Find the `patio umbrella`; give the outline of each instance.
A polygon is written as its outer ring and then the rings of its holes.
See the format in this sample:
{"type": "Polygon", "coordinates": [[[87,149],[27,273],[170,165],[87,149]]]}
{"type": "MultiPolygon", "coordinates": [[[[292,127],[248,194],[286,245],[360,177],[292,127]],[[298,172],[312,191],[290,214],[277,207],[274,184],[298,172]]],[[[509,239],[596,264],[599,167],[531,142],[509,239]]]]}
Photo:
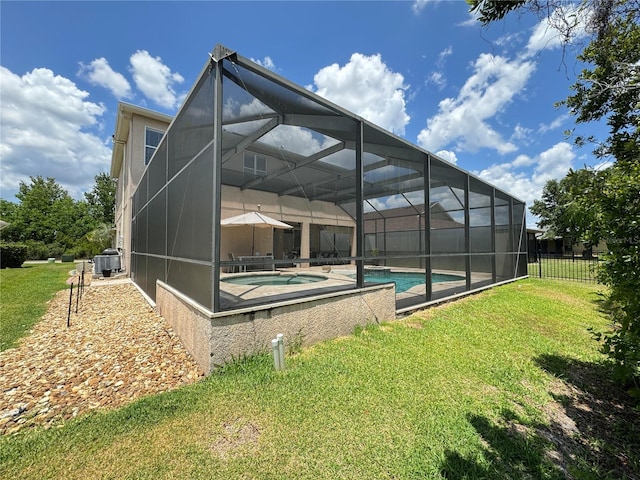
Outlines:
{"type": "Polygon", "coordinates": [[[268,228],[291,229],[295,227],[258,212],[254,211],[224,219],[220,222],[222,226],[241,226],[252,225],[252,256],[254,253],[254,242],[255,228],[268,228]]]}

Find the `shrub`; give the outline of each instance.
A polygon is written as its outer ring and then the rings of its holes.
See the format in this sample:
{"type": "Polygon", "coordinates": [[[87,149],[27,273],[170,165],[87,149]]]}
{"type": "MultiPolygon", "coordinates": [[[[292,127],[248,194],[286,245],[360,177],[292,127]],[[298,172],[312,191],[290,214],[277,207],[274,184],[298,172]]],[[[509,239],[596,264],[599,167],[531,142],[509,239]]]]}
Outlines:
{"type": "Polygon", "coordinates": [[[27,259],[27,246],[22,244],[10,243],[0,244],[0,268],[20,268],[22,264],[27,259]]]}
{"type": "Polygon", "coordinates": [[[43,260],[49,258],[49,248],[41,241],[28,240],[23,243],[26,247],[26,256],[27,260],[43,260]]]}

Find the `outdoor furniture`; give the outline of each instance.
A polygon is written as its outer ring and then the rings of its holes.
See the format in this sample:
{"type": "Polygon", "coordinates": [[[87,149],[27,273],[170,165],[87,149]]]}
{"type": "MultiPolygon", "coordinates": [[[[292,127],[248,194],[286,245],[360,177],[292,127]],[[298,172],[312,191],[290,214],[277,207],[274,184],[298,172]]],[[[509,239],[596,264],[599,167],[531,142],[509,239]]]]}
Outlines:
{"type": "MultiPolygon", "coordinates": [[[[235,265],[231,265],[227,270],[227,273],[236,273],[237,268],[239,271],[239,266],[235,265]]],[[[231,261],[235,262],[236,260],[236,258],[233,253],[228,253],[228,259],[231,261]]]]}
{"type": "Polygon", "coordinates": [[[241,255],[236,258],[243,263],[240,267],[242,272],[246,272],[248,267],[261,267],[256,269],[264,270],[268,269],[271,270],[275,270],[275,265],[271,262],[274,258],[272,254],[266,255],[241,255]],[[270,268],[265,268],[267,265],[267,263],[270,263],[270,268]]]}

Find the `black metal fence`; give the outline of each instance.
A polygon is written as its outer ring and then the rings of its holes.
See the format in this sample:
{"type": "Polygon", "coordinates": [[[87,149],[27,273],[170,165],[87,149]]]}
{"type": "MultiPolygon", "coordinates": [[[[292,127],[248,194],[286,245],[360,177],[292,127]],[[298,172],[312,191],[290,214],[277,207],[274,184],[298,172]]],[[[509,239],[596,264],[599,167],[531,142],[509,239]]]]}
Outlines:
{"type": "Polygon", "coordinates": [[[596,283],[597,280],[599,261],[597,254],[586,256],[565,256],[538,254],[528,265],[528,273],[530,277],[545,278],[552,278],[577,281],[596,283]]]}

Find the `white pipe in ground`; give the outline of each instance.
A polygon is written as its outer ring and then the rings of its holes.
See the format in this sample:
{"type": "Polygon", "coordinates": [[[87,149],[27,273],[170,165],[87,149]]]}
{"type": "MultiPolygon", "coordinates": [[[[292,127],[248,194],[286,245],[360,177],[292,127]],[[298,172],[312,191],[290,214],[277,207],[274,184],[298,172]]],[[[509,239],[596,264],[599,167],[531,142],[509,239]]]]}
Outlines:
{"type": "Polygon", "coordinates": [[[280,366],[283,371],[285,368],[284,344],[284,335],[282,334],[277,334],[276,338],[278,342],[278,346],[280,362],[280,366]]]}
{"type": "Polygon", "coordinates": [[[279,343],[277,339],[273,339],[271,342],[272,347],[272,351],[274,359],[274,366],[276,371],[278,371],[282,369],[280,360],[279,347],[279,343]]]}

